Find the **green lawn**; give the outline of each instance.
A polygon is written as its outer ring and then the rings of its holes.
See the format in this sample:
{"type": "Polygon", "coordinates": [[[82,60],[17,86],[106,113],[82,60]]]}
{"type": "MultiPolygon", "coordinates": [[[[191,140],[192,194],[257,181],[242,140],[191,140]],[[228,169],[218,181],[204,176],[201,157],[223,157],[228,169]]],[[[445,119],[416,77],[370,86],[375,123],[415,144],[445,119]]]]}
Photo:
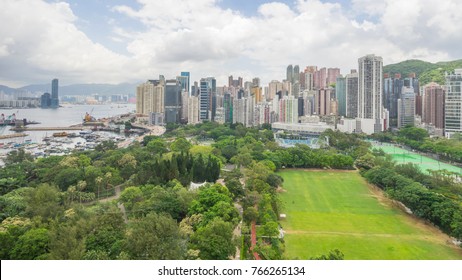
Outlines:
{"type": "Polygon", "coordinates": [[[288,217],[281,222],[286,234],[285,238],[286,246],[286,258],[291,259],[297,258],[305,259],[327,253],[331,250],[338,249],[344,253],[346,259],[462,259],[462,250],[445,244],[448,239],[434,229],[424,225],[391,205],[387,199],[373,193],[365,181],[357,172],[287,170],[277,173],[284,178],[284,187],[286,191],[280,194],[284,204],[284,212],[288,217]]]}

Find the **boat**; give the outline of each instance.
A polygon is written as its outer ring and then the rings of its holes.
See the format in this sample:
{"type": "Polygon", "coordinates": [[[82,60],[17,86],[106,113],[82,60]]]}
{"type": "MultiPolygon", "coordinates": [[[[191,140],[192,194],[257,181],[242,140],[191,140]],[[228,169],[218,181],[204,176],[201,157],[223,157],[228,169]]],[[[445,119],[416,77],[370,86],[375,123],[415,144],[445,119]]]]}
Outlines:
{"type": "Polygon", "coordinates": [[[82,135],[87,135],[92,133],[92,131],[90,130],[82,130],[84,131],[80,131],[79,134],[82,135]]]}
{"type": "Polygon", "coordinates": [[[66,132],[55,132],[57,133],[53,133],[53,137],[65,137],[69,134],[66,132]]]}

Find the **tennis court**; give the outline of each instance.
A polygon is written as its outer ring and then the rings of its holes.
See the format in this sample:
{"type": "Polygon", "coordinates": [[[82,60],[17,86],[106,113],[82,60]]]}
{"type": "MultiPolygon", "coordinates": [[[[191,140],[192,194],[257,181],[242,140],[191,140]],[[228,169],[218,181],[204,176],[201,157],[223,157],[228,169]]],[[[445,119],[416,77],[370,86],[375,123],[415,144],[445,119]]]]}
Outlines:
{"type": "Polygon", "coordinates": [[[417,164],[421,170],[427,172],[428,169],[433,170],[441,170],[445,169],[449,171],[454,172],[461,174],[462,172],[462,168],[445,163],[407,150],[401,148],[388,143],[371,142],[372,148],[381,149],[387,154],[390,154],[395,161],[399,164],[409,163],[417,164]]]}

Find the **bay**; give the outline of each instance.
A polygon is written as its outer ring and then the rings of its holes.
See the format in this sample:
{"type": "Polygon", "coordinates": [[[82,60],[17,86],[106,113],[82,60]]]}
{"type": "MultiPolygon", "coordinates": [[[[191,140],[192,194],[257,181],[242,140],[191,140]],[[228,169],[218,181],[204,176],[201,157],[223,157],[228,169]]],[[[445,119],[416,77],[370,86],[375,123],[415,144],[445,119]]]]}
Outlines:
{"type": "MultiPolygon", "coordinates": [[[[91,105],[67,105],[67,104],[55,109],[43,109],[39,108],[23,109],[0,109],[0,114],[4,114],[6,118],[14,113],[17,119],[27,119],[27,121],[35,121],[41,124],[31,124],[30,127],[67,127],[73,125],[81,124],[85,115],[87,112],[97,119],[110,117],[122,114],[131,113],[135,112],[136,104],[113,104],[91,105]]],[[[1,139],[0,142],[22,142],[26,139],[30,139],[34,142],[41,142],[43,137],[52,135],[55,131],[27,131],[25,132],[28,136],[20,138],[1,139]]],[[[5,135],[14,133],[16,132],[10,130],[12,126],[0,126],[0,135],[5,135]]]]}

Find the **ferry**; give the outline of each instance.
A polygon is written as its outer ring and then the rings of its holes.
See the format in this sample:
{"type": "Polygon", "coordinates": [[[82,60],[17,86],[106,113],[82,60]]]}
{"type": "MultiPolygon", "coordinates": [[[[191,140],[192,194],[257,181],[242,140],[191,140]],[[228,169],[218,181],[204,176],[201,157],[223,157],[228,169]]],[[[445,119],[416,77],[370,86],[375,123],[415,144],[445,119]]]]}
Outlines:
{"type": "Polygon", "coordinates": [[[65,137],[69,134],[66,132],[55,132],[57,133],[53,133],[53,137],[65,137]]]}

